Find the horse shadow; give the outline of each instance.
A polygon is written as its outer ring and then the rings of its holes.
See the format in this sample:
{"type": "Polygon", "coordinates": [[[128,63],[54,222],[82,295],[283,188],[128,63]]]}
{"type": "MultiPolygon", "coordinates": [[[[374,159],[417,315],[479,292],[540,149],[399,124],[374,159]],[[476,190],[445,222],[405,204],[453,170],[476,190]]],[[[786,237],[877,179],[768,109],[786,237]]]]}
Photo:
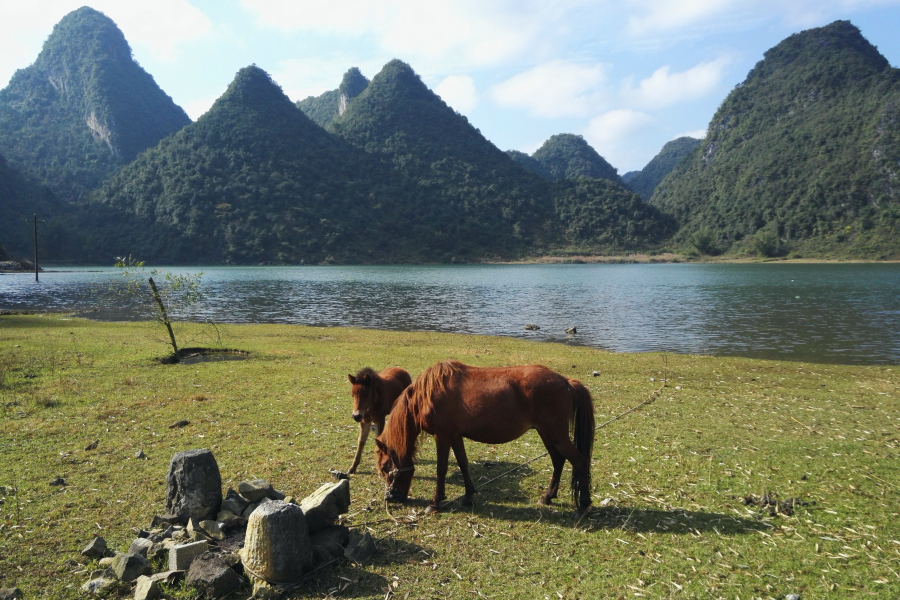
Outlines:
{"type": "Polygon", "coordinates": [[[619,529],[627,531],[696,535],[703,533],[715,533],[723,535],[737,535],[770,530],[772,526],[760,520],[733,515],[676,508],[669,510],[630,507],[626,504],[615,504],[601,507],[595,506],[577,522],[573,517],[575,507],[570,496],[569,483],[564,475],[558,497],[551,506],[538,505],[537,501],[546,489],[540,486],[524,487],[523,480],[536,474],[535,470],[526,465],[518,468],[516,463],[491,461],[473,461],[470,466],[473,479],[478,488],[497,478],[496,482],[476,493],[473,507],[464,507],[451,494],[450,482],[462,486],[462,476],[457,472],[447,478],[449,500],[442,505],[443,512],[472,512],[493,518],[519,522],[546,522],[570,527],[574,524],[585,531],[619,529]],[[509,503],[521,503],[521,506],[510,506],[509,503]]]}

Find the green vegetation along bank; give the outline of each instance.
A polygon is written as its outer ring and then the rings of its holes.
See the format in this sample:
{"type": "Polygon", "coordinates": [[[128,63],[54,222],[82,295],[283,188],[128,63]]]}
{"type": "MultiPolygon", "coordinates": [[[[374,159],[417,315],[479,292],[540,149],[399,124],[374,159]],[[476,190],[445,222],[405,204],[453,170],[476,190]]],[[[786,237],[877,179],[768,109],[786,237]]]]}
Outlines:
{"type": "MultiPolygon", "coordinates": [[[[541,363],[584,382],[594,395],[598,425],[657,394],[655,402],[597,431],[593,464],[593,512],[575,526],[565,476],[557,506],[542,509],[535,502],[551,476],[549,459],[540,459],[478,491],[475,509],[456,508],[428,517],[421,514],[433,491],[434,454],[432,441],[424,438],[410,504],[390,508],[397,518],[415,516],[413,524],[394,523],[384,509],[383,488],[367,459],[351,482],[350,525],[372,530],[380,553],[361,568],[343,562],[313,574],[293,598],[320,598],[349,583],[340,597],[365,598],[403,597],[592,598],[646,597],[781,598],[794,592],[805,598],[894,598],[900,596],[900,512],[896,500],[900,437],[900,368],[839,366],[680,355],[624,354],[502,338],[267,325],[227,326],[221,343],[251,352],[248,360],[165,366],[157,360],[167,353],[163,333],[149,324],[98,323],[60,315],[0,317],[0,489],[0,587],[20,587],[28,597],[82,598],[79,588],[95,565],[78,552],[97,533],[119,550],[127,547],[138,528],[164,509],[166,469],[175,451],[210,447],[218,459],[225,488],[247,478],[264,477],[286,492],[302,497],[330,478],[326,468],[346,469],[352,459],[358,427],[351,419],[347,374],[363,366],[401,365],[415,374],[439,359],[454,358],[476,365],[541,363]],[[50,487],[55,477],[65,478],[66,487],[50,487]],[[777,506],[758,506],[767,493],[777,506]],[[191,422],[185,428],[169,429],[179,419],[191,422]],[[132,458],[142,449],[148,460],[132,458]]],[[[495,446],[467,443],[474,479],[479,485],[545,451],[537,436],[531,432],[516,442],[495,446]]],[[[459,474],[449,477],[448,497],[462,493],[459,474]]],[[[178,586],[166,590],[169,598],[192,598],[191,592],[178,586]]]]}

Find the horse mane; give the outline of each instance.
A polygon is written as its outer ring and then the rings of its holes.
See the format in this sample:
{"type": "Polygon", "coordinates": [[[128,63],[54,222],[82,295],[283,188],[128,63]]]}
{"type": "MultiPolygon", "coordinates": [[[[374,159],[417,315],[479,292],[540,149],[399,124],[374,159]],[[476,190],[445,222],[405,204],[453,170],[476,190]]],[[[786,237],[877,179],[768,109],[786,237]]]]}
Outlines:
{"type": "Polygon", "coordinates": [[[420,413],[430,410],[435,396],[446,392],[448,382],[452,377],[465,371],[466,365],[454,360],[447,360],[435,364],[423,371],[412,383],[420,413]]]}
{"type": "Polygon", "coordinates": [[[373,369],[369,367],[364,367],[358,371],[355,377],[358,379],[362,378],[364,375],[368,375],[374,380],[380,379],[378,373],[373,369]]]}
{"type": "Polygon", "coordinates": [[[447,360],[436,364],[424,370],[398,398],[390,414],[390,418],[380,439],[390,448],[404,452],[405,456],[413,460],[424,425],[423,421],[424,415],[430,412],[435,395],[445,393],[449,379],[465,370],[465,365],[457,361],[447,360]]]}

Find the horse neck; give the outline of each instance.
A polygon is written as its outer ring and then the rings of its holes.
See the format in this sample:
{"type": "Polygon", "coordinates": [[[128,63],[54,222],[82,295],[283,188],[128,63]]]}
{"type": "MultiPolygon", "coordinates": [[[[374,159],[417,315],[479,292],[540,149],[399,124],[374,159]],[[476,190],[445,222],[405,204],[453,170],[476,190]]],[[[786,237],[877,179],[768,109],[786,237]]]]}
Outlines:
{"type": "Polygon", "coordinates": [[[411,463],[414,459],[417,449],[417,442],[422,429],[417,421],[413,410],[411,410],[406,400],[399,399],[390,415],[390,419],[387,423],[383,436],[384,443],[396,452],[399,460],[411,463]]]}

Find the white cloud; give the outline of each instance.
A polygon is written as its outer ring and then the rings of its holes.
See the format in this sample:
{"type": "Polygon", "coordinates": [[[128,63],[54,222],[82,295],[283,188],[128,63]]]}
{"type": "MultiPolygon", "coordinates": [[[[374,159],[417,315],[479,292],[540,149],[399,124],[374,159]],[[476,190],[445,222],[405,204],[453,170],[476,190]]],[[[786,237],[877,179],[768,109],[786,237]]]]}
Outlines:
{"type": "Polygon", "coordinates": [[[241,5],[254,14],[258,25],[287,32],[306,31],[351,38],[361,36],[371,36],[382,50],[420,65],[493,66],[544,48],[549,37],[560,39],[567,29],[565,23],[572,9],[585,4],[597,4],[597,0],[570,0],[566,2],[549,4],[540,0],[496,0],[487,3],[475,0],[344,0],[340,3],[324,0],[298,2],[294,0],[241,0],[241,5]]]}
{"type": "Polygon", "coordinates": [[[668,65],[658,69],[649,77],[642,80],[635,89],[628,82],[622,96],[629,103],[645,109],[657,109],[686,100],[699,98],[715,90],[723,78],[729,59],[724,57],[713,61],[701,63],[687,71],[672,73],[668,65]]]}
{"type": "Polygon", "coordinates": [[[620,167],[624,166],[631,170],[635,165],[635,161],[642,153],[635,148],[640,146],[635,139],[641,134],[649,131],[652,126],[654,119],[648,114],[630,109],[616,109],[604,113],[591,119],[583,135],[588,142],[609,162],[615,166],[620,167]]]}
{"type": "Polygon", "coordinates": [[[360,69],[363,74],[370,78],[375,73],[381,69],[383,65],[377,60],[368,60],[361,63],[352,56],[341,56],[316,57],[282,60],[271,73],[272,77],[284,90],[286,94],[294,101],[302,100],[310,96],[317,96],[327,91],[337,89],[341,82],[344,74],[350,67],[355,66],[360,69]]]}
{"type": "Polygon", "coordinates": [[[601,64],[585,66],[561,60],[557,60],[541,64],[529,70],[514,76],[492,87],[491,95],[495,102],[502,107],[526,109],[533,116],[553,117],[584,116],[602,109],[608,96],[603,86],[606,82],[606,67],[601,64]]]}
{"type": "Polygon", "coordinates": [[[468,112],[474,109],[477,104],[478,98],[476,87],[474,81],[470,76],[462,75],[452,75],[447,77],[436,86],[434,90],[445,102],[456,110],[462,113],[468,112]]]}
{"type": "MultiPolygon", "coordinates": [[[[221,94],[217,95],[207,96],[189,101],[183,106],[184,110],[193,121],[195,121],[208,111],[221,94]]],[[[224,93],[225,89],[221,91],[224,93]]]]}
{"type": "Polygon", "coordinates": [[[628,4],[630,9],[628,19],[628,32],[635,37],[656,32],[665,32],[683,28],[701,21],[716,17],[741,4],[740,0],[631,0],[628,4]]]}

